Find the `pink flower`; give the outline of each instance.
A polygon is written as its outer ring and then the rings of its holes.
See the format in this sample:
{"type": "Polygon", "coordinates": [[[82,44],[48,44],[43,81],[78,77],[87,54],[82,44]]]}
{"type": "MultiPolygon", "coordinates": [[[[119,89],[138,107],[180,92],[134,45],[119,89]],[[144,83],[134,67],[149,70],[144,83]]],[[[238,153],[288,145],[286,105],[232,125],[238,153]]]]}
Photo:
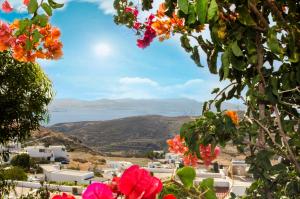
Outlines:
{"type": "Polygon", "coordinates": [[[0,20],[0,52],[6,50],[10,47],[13,42],[12,31],[7,23],[5,23],[0,20]]]}
{"type": "Polygon", "coordinates": [[[124,172],[120,179],[119,184],[119,188],[122,194],[123,193],[126,197],[126,199],[155,199],[157,194],[162,190],[162,185],[161,181],[157,178],[150,175],[150,174],[147,170],[143,169],[136,165],[133,165],[124,171],[124,172]]]}
{"type": "Polygon", "coordinates": [[[126,7],[125,10],[125,12],[130,13],[132,13],[133,14],[136,19],[139,13],[137,9],[138,8],[126,7]]]}
{"type": "Polygon", "coordinates": [[[216,157],[220,154],[220,149],[219,147],[215,147],[214,151],[212,153],[211,150],[211,146],[210,144],[206,146],[202,145],[199,146],[199,149],[202,160],[203,158],[204,163],[206,166],[210,165],[213,160],[217,158],[216,157]]]}
{"type": "Polygon", "coordinates": [[[111,190],[106,184],[100,183],[94,183],[90,185],[89,185],[82,195],[82,199],[113,199],[113,194],[111,190]]]}
{"type": "Polygon", "coordinates": [[[57,194],[59,195],[55,195],[51,198],[54,199],[74,199],[76,198],[72,195],[69,195],[65,193],[64,193],[61,195],[57,194]]]}
{"type": "Polygon", "coordinates": [[[135,22],[133,26],[134,29],[138,30],[140,28],[141,24],[142,23],[136,22],[135,22]]]}
{"type": "Polygon", "coordinates": [[[13,9],[10,4],[7,0],[5,0],[2,4],[2,10],[7,13],[9,13],[13,11],[13,9]]]}

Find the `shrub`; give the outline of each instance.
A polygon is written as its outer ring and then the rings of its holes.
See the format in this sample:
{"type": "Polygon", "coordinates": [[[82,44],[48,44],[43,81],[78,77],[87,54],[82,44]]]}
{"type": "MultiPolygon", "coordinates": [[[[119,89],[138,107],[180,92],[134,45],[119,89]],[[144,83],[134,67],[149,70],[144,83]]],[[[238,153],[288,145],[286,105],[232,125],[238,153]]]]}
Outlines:
{"type": "Polygon", "coordinates": [[[31,160],[29,155],[24,153],[25,154],[20,154],[13,157],[11,161],[11,165],[13,166],[20,167],[26,170],[27,172],[30,168],[31,164],[33,164],[33,162],[31,160]]]}
{"type": "Polygon", "coordinates": [[[2,170],[1,172],[3,176],[4,179],[7,180],[13,180],[26,181],[27,179],[27,175],[24,170],[25,169],[23,169],[19,167],[10,167],[12,168],[2,170]]]}

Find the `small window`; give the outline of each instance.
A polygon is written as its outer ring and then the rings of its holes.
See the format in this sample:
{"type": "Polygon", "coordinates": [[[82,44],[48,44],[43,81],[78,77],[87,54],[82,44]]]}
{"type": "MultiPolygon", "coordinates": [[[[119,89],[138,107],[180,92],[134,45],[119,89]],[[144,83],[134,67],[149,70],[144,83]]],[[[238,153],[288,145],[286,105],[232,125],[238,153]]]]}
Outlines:
{"type": "Polygon", "coordinates": [[[45,149],[39,149],[40,154],[41,153],[44,153],[45,151],[45,149]]]}
{"type": "Polygon", "coordinates": [[[67,149],[63,148],[62,147],[62,151],[65,151],[67,149]]]}

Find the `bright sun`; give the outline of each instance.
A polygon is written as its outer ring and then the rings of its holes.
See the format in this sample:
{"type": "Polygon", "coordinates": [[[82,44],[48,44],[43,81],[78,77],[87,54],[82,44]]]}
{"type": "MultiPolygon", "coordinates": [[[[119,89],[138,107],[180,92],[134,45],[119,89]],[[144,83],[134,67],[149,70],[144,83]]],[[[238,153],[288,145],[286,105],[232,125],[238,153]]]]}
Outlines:
{"type": "Polygon", "coordinates": [[[94,51],[97,56],[106,57],[110,56],[112,53],[112,48],[110,44],[104,42],[101,42],[97,43],[94,47],[94,51]]]}

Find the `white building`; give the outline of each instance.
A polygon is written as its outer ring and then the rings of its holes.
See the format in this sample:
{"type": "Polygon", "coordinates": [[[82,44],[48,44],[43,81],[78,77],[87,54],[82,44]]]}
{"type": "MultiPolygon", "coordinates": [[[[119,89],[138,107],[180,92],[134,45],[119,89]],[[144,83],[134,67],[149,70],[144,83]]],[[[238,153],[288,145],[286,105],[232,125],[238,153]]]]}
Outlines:
{"type": "Polygon", "coordinates": [[[49,150],[51,150],[54,157],[55,158],[66,158],[66,159],[68,158],[68,154],[66,150],[65,146],[59,146],[59,145],[57,146],[51,145],[47,148],[49,148],[49,150]]]}
{"type": "Polygon", "coordinates": [[[165,156],[165,160],[169,163],[174,163],[181,162],[182,160],[182,159],[181,155],[172,153],[166,153],[165,156]]]}
{"type": "Polygon", "coordinates": [[[64,169],[60,170],[60,165],[53,165],[47,164],[49,165],[40,165],[43,170],[43,172],[45,176],[45,180],[49,182],[51,181],[60,182],[76,182],[80,184],[88,184],[90,180],[94,177],[94,172],[88,171],[82,171],[76,170],[64,169]]]}
{"type": "Polygon", "coordinates": [[[128,168],[133,165],[131,162],[121,161],[111,161],[107,162],[107,165],[108,167],[113,169],[124,170],[128,168]]]}
{"type": "Polygon", "coordinates": [[[26,147],[25,150],[29,155],[30,157],[37,158],[42,158],[53,161],[57,158],[64,158],[68,159],[68,155],[64,146],[51,146],[47,147],[43,146],[28,146],[30,147],[26,147]]]}
{"type": "Polygon", "coordinates": [[[9,142],[8,144],[4,145],[0,145],[0,152],[6,151],[11,153],[15,153],[20,151],[21,149],[21,143],[17,142],[9,142]]]}

